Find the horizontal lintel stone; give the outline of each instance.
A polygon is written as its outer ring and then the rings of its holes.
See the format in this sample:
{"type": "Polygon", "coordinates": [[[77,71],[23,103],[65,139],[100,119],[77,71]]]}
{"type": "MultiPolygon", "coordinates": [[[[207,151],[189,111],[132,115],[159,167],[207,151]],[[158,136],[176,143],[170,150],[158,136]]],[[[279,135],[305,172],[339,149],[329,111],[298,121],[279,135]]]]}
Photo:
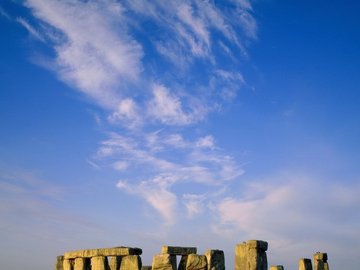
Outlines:
{"type": "Polygon", "coordinates": [[[163,246],[162,249],[162,253],[164,254],[179,255],[183,255],[196,254],[197,252],[197,248],[195,247],[185,247],[167,246],[163,246]]]}
{"type": "Polygon", "coordinates": [[[64,258],[66,259],[83,258],[89,258],[99,256],[118,256],[137,255],[141,255],[142,253],[142,249],[138,248],[122,247],[116,247],[112,248],[93,249],[83,250],[82,250],[67,252],[64,254],[64,258]]]}

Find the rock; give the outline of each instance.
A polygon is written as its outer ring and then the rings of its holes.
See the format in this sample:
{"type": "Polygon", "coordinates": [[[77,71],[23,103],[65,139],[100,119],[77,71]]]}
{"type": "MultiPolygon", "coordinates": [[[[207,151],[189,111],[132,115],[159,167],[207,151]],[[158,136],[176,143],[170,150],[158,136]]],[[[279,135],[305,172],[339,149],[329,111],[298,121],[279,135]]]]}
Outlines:
{"type": "Polygon", "coordinates": [[[107,259],[107,257],[103,256],[96,256],[91,258],[91,270],[107,270],[108,266],[107,259]]]}
{"type": "Polygon", "coordinates": [[[64,259],[63,262],[63,270],[71,270],[73,269],[74,261],[69,259],[64,259]]]}
{"type": "Polygon", "coordinates": [[[55,270],[63,270],[63,263],[64,257],[62,256],[57,256],[55,266],[55,270]]]}
{"type": "Polygon", "coordinates": [[[81,257],[84,258],[89,258],[97,256],[116,256],[137,255],[141,255],[143,251],[139,248],[121,247],[115,247],[113,248],[92,249],[67,252],[64,254],[64,258],[67,259],[72,259],[81,257]]]}
{"type": "Polygon", "coordinates": [[[146,265],[145,266],[143,265],[141,269],[142,270],[152,270],[152,266],[146,265]]]}
{"type": "Polygon", "coordinates": [[[110,256],[108,257],[109,265],[110,270],[118,270],[120,266],[121,260],[122,257],[120,256],[110,256]]]}
{"type": "Polygon", "coordinates": [[[186,268],[186,266],[188,255],[182,255],[178,266],[178,270],[185,270],[186,268]]]}
{"type": "Polygon", "coordinates": [[[270,270],[284,270],[284,267],[281,265],[278,265],[274,266],[270,266],[270,270]]]}
{"type": "Polygon", "coordinates": [[[183,255],[196,254],[197,252],[197,248],[195,247],[185,247],[167,246],[163,246],[162,249],[162,253],[164,254],[179,255],[183,255]]]}
{"type": "Polygon", "coordinates": [[[225,270],[225,261],[224,252],[221,250],[207,250],[205,253],[205,255],[207,259],[207,270],[225,270]]]}
{"type": "Polygon", "coordinates": [[[76,258],[74,261],[74,270],[85,270],[89,269],[90,265],[90,261],[89,258],[76,258]]]}
{"type": "Polygon", "coordinates": [[[266,251],[268,247],[268,243],[266,241],[256,240],[249,240],[247,241],[246,242],[247,246],[250,248],[262,249],[262,250],[266,251]]]}
{"type": "Polygon", "coordinates": [[[152,266],[152,270],[176,270],[177,266],[176,261],[176,255],[164,254],[158,254],[153,257],[152,266]]]}
{"type": "Polygon", "coordinates": [[[254,240],[250,240],[237,245],[236,244],[235,251],[235,270],[267,270],[267,258],[266,251],[268,247],[268,243],[264,241],[254,240]]]}
{"type": "Polygon", "coordinates": [[[207,259],[205,255],[190,254],[187,256],[186,265],[186,270],[207,270],[207,259]]]}
{"type": "Polygon", "coordinates": [[[141,270],[142,266],[142,262],[140,256],[138,255],[130,255],[122,257],[120,265],[120,270],[141,270]]]}
{"type": "Polygon", "coordinates": [[[301,258],[299,261],[299,270],[312,270],[312,264],[310,259],[306,258],[301,258]]]}

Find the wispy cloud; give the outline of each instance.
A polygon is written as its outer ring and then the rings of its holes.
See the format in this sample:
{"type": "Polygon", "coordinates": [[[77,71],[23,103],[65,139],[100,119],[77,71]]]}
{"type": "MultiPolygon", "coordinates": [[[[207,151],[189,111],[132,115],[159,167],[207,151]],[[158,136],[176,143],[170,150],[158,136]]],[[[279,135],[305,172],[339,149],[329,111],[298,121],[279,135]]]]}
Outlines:
{"type": "Polygon", "coordinates": [[[45,41],[41,34],[32,26],[23,18],[20,17],[15,20],[28,30],[29,33],[35,38],[43,42],[45,42],[45,41]]]}

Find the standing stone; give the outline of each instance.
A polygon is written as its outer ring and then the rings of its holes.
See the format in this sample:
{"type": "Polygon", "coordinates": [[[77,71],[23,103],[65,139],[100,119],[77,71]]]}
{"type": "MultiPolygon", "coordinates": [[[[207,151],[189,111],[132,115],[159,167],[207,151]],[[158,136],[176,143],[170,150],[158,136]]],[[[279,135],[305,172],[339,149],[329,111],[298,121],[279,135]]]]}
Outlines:
{"type": "Polygon", "coordinates": [[[314,270],[329,270],[329,266],[327,261],[328,259],[327,253],[322,253],[318,252],[313,255],[314,270]]]}
{"type": "Polygon", "coordinates": [[[121,260],[121,256],[110,256],[108,257],[109,265],[110,270],[118,270],[120,265],[121,260]]]}
{"type": "Polygon", "coordinates": [[[267,258],[266,251],[268,247],[268,243],[264,241],[254,240],[250,240],[237,245],[236,244],[235,251],[235,270],[267,270],[267,258]]]}
{"type": "Polygon", "coordinates": [[[176,255],[164,254],[158,254],[153,257],[152,266],[152,270],[176,270],[176,265],[177,267],[176,260],[176,255]]]}
{"type": "Polygon", "coordinates": [[[108,266],[107,262],[107,258],[104,256],[96,256],[91,258],[91,269],[94,270],[107,270],[107,266],[108,266]]]}
{"type": "Polygon", "coordinates": [[[64,259],[63,262],[63,270],[73,270],[74,262],[73,260],[68,259],[64,259]]]}
{"type": "Polygon", "coordinates": [[[207,270],[225,270],[225,261],[224,252],[221,250],[207,250],[205,253],[205,255],[207,259],[207,270]]]}
{"type": "Polygon", "coordinates": [[[76,258],[74,261],[74,270],[85,270],[89,269],[89,262],[88,258],[76,258]]]}
{"type": "Polygon", "coordinates": [[[141,270],[152,270],[152,266],[147,265],[143,265],[141,268],[141,270]]]}
{"type": "Polygon", "coordinates": [[[299,261],[299,270],[312,270],[312,266],[311,259],[305,258],[301,258],[299,261]]]}
{"type": "Polygon", "coordinates": [[[186,270],[207,270],[207,259],[205,255],[189,254],[187,259],[186,262],[186,270]]]}
{"type": "Polygon", "coordinates": [[[57,256],[55,266],[55,270],[63,270],[63,263],[64,257],[62,256],[57,256]]]}
{"type": "Polygon", "coordinates": [[[284,267],[281,265],[278,265],[274,266],[270,266],[270,270],[284,270],[284,267]]]}
{"type": "Polygon", "coordinates": [[[142,263],[141,259],[139,255],[127,255],[129,256],[124,256],[121,260],[120,266],[120,270],[141,270],[142,266],[142,263]]]}

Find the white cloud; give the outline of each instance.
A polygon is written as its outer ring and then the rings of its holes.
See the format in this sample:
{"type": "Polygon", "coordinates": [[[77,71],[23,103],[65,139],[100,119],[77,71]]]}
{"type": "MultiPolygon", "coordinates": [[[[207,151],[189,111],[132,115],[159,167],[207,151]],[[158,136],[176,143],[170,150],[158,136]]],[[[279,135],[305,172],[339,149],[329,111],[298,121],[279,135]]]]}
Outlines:
{"type": "Polygon", "coordinates": [[[204,137],[199,138],[197,142],[196,141],[196,146],[202,148],[214,148],[215,142],[213,136],[209,135],[204,137]]]}
{"type": "Polygon", "coordinates": [[[20,24],[25,28],[26,28],[31,35],[35,38],[43,42],[45,42],[45,41],[42,35],[32,26],[23,18],[19,17],[15,20],[20,24]]]}
{"type": "Polygon", "coordinates": [[[119,122],[125,125],[126,125],[127,128],[132,129],[138,127],[142,124],[142,118],[140,115],[138,106],[133,99],[128,98],[124,98],[126,99],[121,100],[116,108],[111,115],[109,115],[108,119],[110,122],[115,123],[119,122]]]}
{"type": "Polygon", "coordinates": [[[183,204],[185,205],[187,212],[188,218],[193,218],[200,214],[204,211],[204,205],[203,201],[207,198],[206,197],[205,195],[191,194],[184,194],[183,197],[183,204]]]}
{"type": "Polygon", "coordinates": [[[56,71],[63,80],[86,94],[102,105],[109,107],[115,107],[119,99],[119,93],[115,92],[115,87],[124,86],[127,82],[136,80],[142,68],[141,64],[142,50],[141,45],[129,36],[126,31],[126,20],[123,14],[124,8],[119,2],[110,0],[83,2],[57,1],[51,0],[47,1],[29,0],[25,3],[33,12],[34,16],[49,26],[54,28],[61,35],[60,39],[53,40],[56,54],[56,71]]]}
{"type": "Polygon", "coordinates": [[[118,161],[113,164],[113,168],[119,171],[123,171],[127,169],[129,167],[129,163],[125,161],[118,161]]]}

